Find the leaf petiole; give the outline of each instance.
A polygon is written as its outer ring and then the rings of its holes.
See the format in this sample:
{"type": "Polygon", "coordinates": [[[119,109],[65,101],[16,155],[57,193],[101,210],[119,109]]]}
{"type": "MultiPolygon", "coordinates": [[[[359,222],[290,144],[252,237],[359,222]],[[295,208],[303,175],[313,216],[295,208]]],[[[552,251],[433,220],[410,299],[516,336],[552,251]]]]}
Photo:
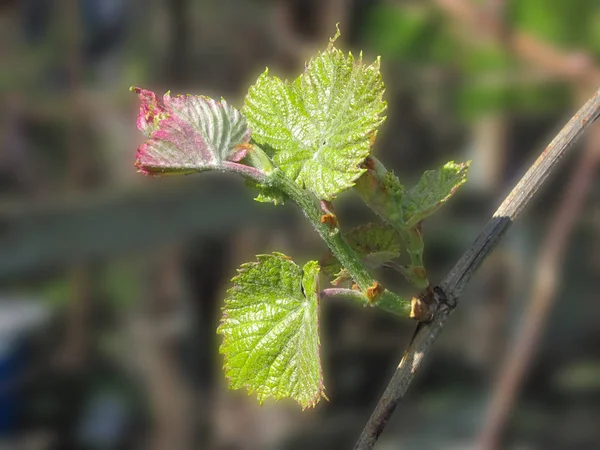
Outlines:
{"type": "MultiPolygon", "coordinates": [[[[336,221],[323,220],[324,216],[323,212],[317,204],[317,200],[306,190],[302,188],[293,180],[288,177],[278,168],[269,173],[262,184],[280,190],[298,205],[317,232],[330,248],[333,254],[347,271],[363,293],[369,300],[369,306],[375,306],[400,316],[406,317],[410,316],[411,301],[384,288],[378,283],[367,269],[356,252],[352,249],[343,236],[336,221]]],[[[255,146],[254,151],[258,152],[263,151],[255,146]]]]}

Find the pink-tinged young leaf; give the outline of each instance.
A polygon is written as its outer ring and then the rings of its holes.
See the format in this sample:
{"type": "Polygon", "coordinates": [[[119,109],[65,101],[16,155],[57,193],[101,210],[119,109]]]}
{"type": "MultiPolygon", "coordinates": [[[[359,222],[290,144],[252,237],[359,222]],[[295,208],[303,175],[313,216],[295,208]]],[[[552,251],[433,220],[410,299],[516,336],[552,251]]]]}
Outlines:
{"type": "Polygon", "coordinates": [[[157,102],[155,93],[154,92],[136,87],[132,87],[131,90],[136,93],[137,93],[141,101],[137,122],[137,127],[142,133],[150,138],[153,132],[158,130],[160,120],[161,120],[167,117],[166,109],[157,102]]]}
{"type": "Polygon", "coordinates": [[[208,97],[191,95],[171,97],[169,93],[164,94],[162,106],[157,100],[153,92],[138,88],[132,88],[142,101],[137,122],[138,129],[150,138],[138,148],[135,164],[139,171],[147,175],[161,175],[189,173],[211,170],[233,171],[260,180],[264,174],[259,170],[241,163],[249,147],[250,133],[243,115],[224,100],[217,101],[208,97]]]}

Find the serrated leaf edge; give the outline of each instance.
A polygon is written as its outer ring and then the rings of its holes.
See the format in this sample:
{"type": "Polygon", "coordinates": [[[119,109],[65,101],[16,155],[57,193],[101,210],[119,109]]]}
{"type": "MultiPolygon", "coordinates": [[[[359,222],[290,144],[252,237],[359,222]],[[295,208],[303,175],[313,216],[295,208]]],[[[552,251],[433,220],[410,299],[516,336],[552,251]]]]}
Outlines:
{"type": "MultiPolygon", "coordinates": [[[[309,400],[306,404],[302,404],[298,399],[293,399],[301,406],[303,411],[307,408],[314,408],[319,402],[321,398],[329,400],[325,393],[325,387],[323,379],[323,371],[321,355],[320,322],[319,308],[320,306],[320,299],[318,287],[318,272],[315,277],[316,282],[317,320],[316,330],[317,334],[317,346],[319,377],[319,384],[318,389],[313,399],[309,400]]],[[[273,256],[285,259],[292,263],[300,270],[300,267],[293,261],[291,257],[279,252],[273,252],[270,254],[262,254],[256,255],[256,261],[252,261],[241,264],[236,271],[238,272],[230,281],[234,283],[232,287],[227,290],[227,296],[233,295],[239,286],[235,284],[240,278],[244,272],[251,268],[261,264],[265,259],[273,256]]],[[[231,381],[231,377],[227,375],[230,368],[228,364],[227,357],[222,351],[223,343],[219,347],[219,351],[224,357],[224,363],[222,367],[229,385],[231,381]]],[[[304,272],[306,267],[311,263],[315,265],[318,271],[320,271],[320,267],[317,261],[308,261],[302,269],[302,280],[301,285],[303,295],[306,297],[304,290],[304,272]]],[[[250,396],[256,393],[257,389],[248,383],[244,383],[240,386],[247,390],[247,395],[250,396]]],[[[217,329],[217,334],[221,334],[221,327],[227,318],[226,309],[226,304],[221,307],[223,314],[219,326],[217,329]]],[[[257,400],[261,406],[268,397],[272,397],[276,402],[291,397],[276,397],[271,394],[257,400]]]]}

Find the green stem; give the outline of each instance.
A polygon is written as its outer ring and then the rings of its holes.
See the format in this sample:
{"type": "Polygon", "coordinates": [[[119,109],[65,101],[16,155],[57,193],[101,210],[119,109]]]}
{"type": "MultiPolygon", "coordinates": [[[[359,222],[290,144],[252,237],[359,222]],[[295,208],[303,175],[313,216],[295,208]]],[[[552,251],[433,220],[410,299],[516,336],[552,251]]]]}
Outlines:
{"type": "Polygon", "coordinates": [[[401,316],[406,317],[410,315],[411,301],[381,287],[366,268],[355,251],[351,248],[342,235],[335,216],[330,215],[335,220],[331,221],[323,220],[323,211],[317,205],[315,200],[309,193],[288,177],[280,169],[276,169],[268,175],[265,183],[282,191],[300,207],[304,214],[341,264],[349,273],[364,295],[370,300],[369,304],[401,316]]]}
{"type": "Polygon", "coordinates": [[[420,230],[416,227],[414,227],[403,230],[404,239],[406,246],[407,253],[409,254],[411,261],[412,265],[423,265],[423,254],[424,244],[420,230]]]}
{"type": "Polygon", "coordinates": [[[423,241],[421,232],[418,226],[406,229],[400,232],[401,238],[406,246],[407,252],[410,258],[411,264],[407,266],[407,279],[415,286],[420,289],[424,289],[428,288],[430,284],[426,272],[423,261],[424,242],[423,241]]]}
{"type": "Polygon", "coordinates": [[[346,269],[361,291],[360,295],[364,296],[368,301],[368,305],[377,307],[404,317],[410,316],[411,310],[411,301],[381,287],[364,265],[357,253],[351,248],[342,235],[335,215],[329,209],[317,206],[316,198],[279,170],[261,148],[253,144],[248,149],[246,160],[251,170],[237,172],[256,181],[262,185],[277,189],[281,191],[298,205],[318,233],[329,247],[342,266],[346,269]]]}
{"type": "Polygon", "coordinates": [[[366,306],[369,304],[369,299],[361,292],[352,289],[338,288],[327,288],[320,291],[319,296],[320,298],[327,297],[336,297],[354,301],[366,306]]]}

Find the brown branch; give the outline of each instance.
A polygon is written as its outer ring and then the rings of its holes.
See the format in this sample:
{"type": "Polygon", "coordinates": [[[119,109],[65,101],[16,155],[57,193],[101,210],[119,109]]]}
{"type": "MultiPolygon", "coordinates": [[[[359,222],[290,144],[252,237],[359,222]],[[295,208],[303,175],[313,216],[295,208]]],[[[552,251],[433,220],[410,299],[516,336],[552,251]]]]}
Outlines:
{"type": "Polygon", "coordinates": [[[596,124],[591,131],[586,144],[586,149],[572,173],[571,178],[552,224],[541,247],[542,251],[539,255],[529,305],[519,329],[516,340],[500,371],[497,383],[494,388],[491,402],[478,442],[477,448],[489,450],[497,448],[500,435],[519,389],[523,376],[527,371],[542,333],[546,319],[551,308],[560,279],[560,265],[572,230],[577,221],[587,195],[592,185],[594,175],[600,161],[600,124],[596,124]]]}
{"type": "Polygon", "coordinates": [[[418,371],[425,355],[441,331],[453,309],[447,305],[455,303],[469,281],[484,259],[495,247],[500,239],[523,209],[527,205],[560,160],[573,145],[577,139],[600,114],[600,88],[571,119],[545,149],[502,203],[473,244],[464,254],[445,278],[441,285],[442,297],[446,297],[447,301],[438,311],[431,323],[420,324],[411,343],[359,438],[354,449],[372,449],[398,403],[406,392],[411,382],[418,371]]]}

